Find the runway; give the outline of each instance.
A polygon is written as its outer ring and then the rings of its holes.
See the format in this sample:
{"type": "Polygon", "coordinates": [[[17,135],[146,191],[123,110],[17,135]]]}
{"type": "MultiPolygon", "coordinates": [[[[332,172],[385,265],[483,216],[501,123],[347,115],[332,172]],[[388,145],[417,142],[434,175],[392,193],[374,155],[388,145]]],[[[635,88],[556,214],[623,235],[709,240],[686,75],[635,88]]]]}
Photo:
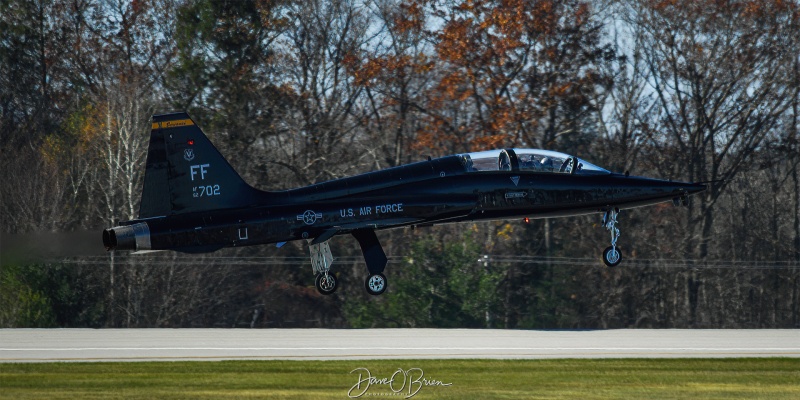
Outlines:
{"type": "Polygon", "coordinates": [[[256,359],[315,360],[396,359],[459,359],[470,358],[493,359],[597,358],[706,358],[735,357],[800,357],[800,330],[650,330],[634,329],[579,331],[464,329],[150,329],[0,329],[0,362],[107,361],[247,360],[256,359]]]}

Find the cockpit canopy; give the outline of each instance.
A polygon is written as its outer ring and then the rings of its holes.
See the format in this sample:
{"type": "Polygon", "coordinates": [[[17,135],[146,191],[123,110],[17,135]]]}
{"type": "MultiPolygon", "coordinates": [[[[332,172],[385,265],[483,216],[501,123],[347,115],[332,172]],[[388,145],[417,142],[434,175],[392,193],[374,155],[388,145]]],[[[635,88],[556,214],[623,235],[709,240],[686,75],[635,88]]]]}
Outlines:
{"type": "Polygon", "coordinates": [[[570,155],[554,151],[534,149],[503,149],[460,154],[458,155],[467,172],[494,171],[524,171],[548,173],[575,174],[587,175],[592,174],[610,174],[610,172],[586,161],[570,155]]]}

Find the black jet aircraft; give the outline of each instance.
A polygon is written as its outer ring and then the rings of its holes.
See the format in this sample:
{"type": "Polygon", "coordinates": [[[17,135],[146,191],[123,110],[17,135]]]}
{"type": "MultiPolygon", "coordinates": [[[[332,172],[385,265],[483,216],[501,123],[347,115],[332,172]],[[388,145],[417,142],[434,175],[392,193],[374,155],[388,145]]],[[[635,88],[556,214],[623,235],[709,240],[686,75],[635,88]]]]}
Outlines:
{"type": "Polygon", "coordinates": [[[369,274],[365,282],[367,292],[377,296],[387,289],[387,281],[383,273],[388,260],[374,232],[382,229],[484,220],[560,217],[602,212],[604,226],[611,234],[611,245],[603,251],[602,260],[610,267],[618,265],[622,257],[616,243],[620,233],[616,225],[619,210],[671,201],[679,205],[687,205],[689,195],[705,190],[705,185],[637,177],[613,173],[574,156],[553,151],[529,149],[504,149],[452,155],[284,191],[261,191],[250,186],[240,177],[185,112],[153,116],[139,218],[102,231],[106,250],[171,250],[189,253],[212,252],[222,248],[277,243],[279,248],[287,241],[308,240],[316,288],[323,294],[332,294],[337,288],[337,279],[330,271],[333,260],[328,240],[337,235],[351,234],[360,244],[369,274]]]}

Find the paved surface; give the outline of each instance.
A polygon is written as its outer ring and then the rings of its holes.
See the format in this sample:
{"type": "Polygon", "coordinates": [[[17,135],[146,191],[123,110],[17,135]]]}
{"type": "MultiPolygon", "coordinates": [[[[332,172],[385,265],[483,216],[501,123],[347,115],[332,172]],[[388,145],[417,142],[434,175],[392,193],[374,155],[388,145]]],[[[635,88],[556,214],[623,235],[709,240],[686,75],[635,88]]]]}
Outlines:
{"type": "Polygon", "coordinates": [[[586,358],[624,358],[631,357],[654,358],[700,357],[800,357],[800,330],[622,330],[566,331],[437,329],[373,329],[351,330],[300,329],[37,329],[0,329],[0,362],[194,360],[256,359],[286,359],[309,360],[340,359],[490,358],[497,359],[586,358]]]}

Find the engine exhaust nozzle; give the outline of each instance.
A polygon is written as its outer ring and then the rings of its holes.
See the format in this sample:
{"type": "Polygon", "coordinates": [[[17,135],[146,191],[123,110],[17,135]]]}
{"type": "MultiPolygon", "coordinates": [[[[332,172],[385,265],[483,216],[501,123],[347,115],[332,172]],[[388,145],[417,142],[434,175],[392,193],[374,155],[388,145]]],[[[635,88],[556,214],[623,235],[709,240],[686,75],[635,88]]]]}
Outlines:
{"type": "Polygon", "coordinates": [[[132,250],[136,251],[143,250],[151,250],[150,231],[147,223],[138,223],[133,225],[123,226],[119,226],[107,229],[103,231],[103,243],[107,251],[116,250],[132,250]]]}

